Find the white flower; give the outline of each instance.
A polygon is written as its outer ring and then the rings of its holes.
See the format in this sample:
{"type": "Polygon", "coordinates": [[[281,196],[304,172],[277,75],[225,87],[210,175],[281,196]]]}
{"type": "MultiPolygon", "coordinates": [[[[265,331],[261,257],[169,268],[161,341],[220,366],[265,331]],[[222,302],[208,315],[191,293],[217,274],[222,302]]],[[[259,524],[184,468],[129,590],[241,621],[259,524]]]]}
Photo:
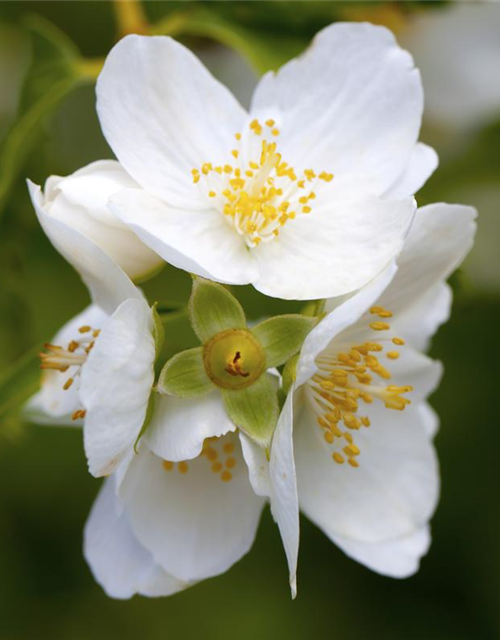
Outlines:
{"type": "Polygon", "coordinates": [[[389,30],[367,24],[336,24],[323,30],[303,56],[286,64],[277,74],[265,74],[257,88],[248,114],[185,47],[166,37],[126,36],[109,54],[97,84],[97,107],[102,129],[117,158],[141,189],[125,189],[111,198],[113,211],[150,247],[173,265],[216,281],[238,284],[250,283],[267,295],[290,299],[307,299],[343,295],[364,285],[382,271],[401,248],[414,213],[414,194],[438,164],[434,151],[418,142],[423,100],[420,78],[409,54],[399,48],[389,30]]]}
{"type": "Polygon", "coordinates": [[[152,421],[139,444],[139,454],[125,460],[112,477],[107,480],[94,506],[85,530],[85,556],[97,580],[109,595],[120,598],[130,597],[135,593],[146,595],[168,595],[206,578],[222,573],[249,551],[255,537],[267,489],[267,463],[264,452],[236,428],[227,417],[220,396],[215,391],[201,398],[185,400],[169,396],[157,396],[152,421]]]}
{"type": "Polygon", "coordinates": [[[288,396],[274,436],[270,467],[271,481],[287,499],[275,509],[288,557],[292,584],[295,579],[298,544],[298,507],[348,555],[376,571],[394,577],[403,577],[414,573],[430,542],[428,522],[435,508],[439,489],[438,467],[432,441],[438,420],[425,399],[435,389],[441,375],[441,365],[419,352],[427,345],[429,338],[449,315],[451,293],[444,281],[459,264],[470,248],[475,228],[475,209],[456,205],[436,204],[419,209],[399,261],[399,270],[390,267],[375,281],[329,313],[306,338],[297,364],[295,381],[288,396]]]}
{"type": "Polygon", "coordinates": [[[92,163],[67,177],[51,176],[46,182],[43,195],[40,199],[40,204],[48,216],[63,222],[79,231],[105,252],[133,279],[142,279],[156,270],[163,264],[163,260],[155,253],[141,242],[137,236],[108,209],[108,200],[115,193],[123,189],[139,187],[135,182],[116,161],[105,160],[92,163]]]}
{"type": "Polygon", "coordinates": [[[426,101],[426,118],[437,123],[444,128],[459,128],[472,127],[493,121],[500,117],[500,83],[498,79],[498,69],[500,65],[500,6],[496,3],[474,2],[464,3],[451,3],[438,11],[419,12],[401,33],[401,41],[411,51],[423,73],[426,101]]]}
{"type": "Polygon", "coordinates": [[[41,355],[44,372],[41,389],[28,403],[26,413],[33,421],[63,424],[84,421],[84,443],[91,473],[98,476],[109,474],[130,453],[144,423],[154,379],[155,343],[153,313],[138,290],[120,267],[95,244],[74,228],[46,213],[43,206],[44,198],[39,187],[30,183],[30,194],[41,225],[54,246],[77,270],[90,291],[93,304],[63,327],[41,355]]]}

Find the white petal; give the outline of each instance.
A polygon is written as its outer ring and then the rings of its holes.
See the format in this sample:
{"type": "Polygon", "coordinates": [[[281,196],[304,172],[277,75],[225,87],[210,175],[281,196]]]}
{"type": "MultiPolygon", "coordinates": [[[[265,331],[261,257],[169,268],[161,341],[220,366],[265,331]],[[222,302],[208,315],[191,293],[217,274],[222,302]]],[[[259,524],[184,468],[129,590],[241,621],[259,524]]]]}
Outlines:
{"type": "Polygon", "coordinates": [[[332,541],[344,551],[348,556],[380,574],[396,578],[407,578],[418,571],[421,557],[427,553],[431,541],[429,527],[423,526],[408,534],[378,543],[368,543],[332,535],[332,541]]]}
{"type": "Polygon", "coordinates": [[[346,464],[338,465],[330,456],[335,449],[324,440],[322,430],[317,426],[313,412],[306,406],[296,423],[295,434],[295,446],[300,505],[304,513],[331,538],[338,536],[358,542],[379,543],[409,534],[426,524],[434,511],[438,496],[439,483],[437,461],[421,413],[412,406],[401,412],[390,410],[374,402],[366,412],[371,419],[371,426],[352,433],[356,446],[362,451],[358,458],[359,468],[353,468],[346,464]]]}
{"type": "Polygon", "coordinates": [[[279,528],[286,554],[289,568],[289,576],[292,598],[296,598],[297,592],[296,578],[299,541],[299,508],[297,488],[297,482],[294,459],[293,432],[293,413],[294,389],[292,388],[289,393],[282,411],[273,437],[269,469],[271,492],[271,510],[279,528]]]}
{"type": "Polygon", "coordinates": [[[248,480],[248,473],[236,436],[228,435],[212,446],[219,451],[219,460],[223,461],[222,446],[230,442],[236,446],[233,456],[237,464],[231,469],[232,479],[224,483],[218,474],[211,471],[212,463],[205,455],[188,462],[188,473],[180,473],[178,469],[165,470],[161,461],[143,446],[134,458],[122,483],[121,492],[134,532],[143,545],[151,551],[156,562],[167,571],[183,581],[199,580],[222,573],[249,551],[255,536],[264,500],[255,495],[248,480]]]}
{"type": "Polygon", "coordinates": [[[84,432],[84,443],[90,471],[93,475],[100,476],[110,474],[133,446],[145,420],[149,398],[154,380],[155,343],[153,335],[154,324],[151,311],[144,301],[126,300],[116,311],[103,327],[87,360],[81,376],[80,397],[86,413],[84,432]]]}
{"type": "Polygon", "coordinates": [[[167,596],[184,589],[190,585],[178,580],[156,565],[151,554],[136,539],[130,527],[126,513],[122,508],[116,495],[114,476],[105,481],[93,506],[84,530],[84,555],[96,580],[110,597],[122,599],[130,598],[136,593],[152,596],[167,596]]]}
{"type": "Polygon", "coordinates": [[[149,449],[160,458],[171,461],[180,461],[193,459],[199,456],[203,447],[204,439],[218,437],[237,429],[227,416],[219,389],[215,389],[207,395],[199,398],[179,398],[172,396],[155,396],[155,407],[153,417],[143,438],[149,449]]]}
{"type": "Polygon", "coordinates": [[[438,166],[438,156],[434,149],[422,143],[418,143],[413,149],[405,170],[391,186],[385,194],[386,198],[395,199],[403,198],[418,192],[438,166]]]}
{"type": "Polygon", "coordinates": [[[143,244],[108,208],[108,200],[111,195],[125,188],[138,188],[137,184],[116,161],[105,160],[92,163],[65,178],[52,176],[45,185],[46,211],[49,215],[63,222],[79,231],[107,253],[132,278],[139,278],[158,268],[163,262],[160,257],[143,244]]]}
{"type": "Polygon", "coordinates": [[[192,53],[182,45],[167,37],[145,37],[130,35],[120,41],[109,54],[97,83],[97,109],[104,135],[120,162],[140,185],[155,195],[164,198],[172,205],[189,209],[204,208],[203,200],[192,182],[191,168],[199,168],[203,162],[225,163],[234,145],[234,134],[239,131],[246,114],[228,90],[216,81],[192,53]]]}
{"type": "Polygon", "coordinates": [[[331,204],[320,202],[310,215],[301,215],[284,226],[278,238],[268,243],[262,243],[254,252],[260,267],[259,279],[253,286],[266,295],[288,299],[308,299],[332,297],[349,293],[365,285],[379,274],[401,250],[411,223],[415,209],[414,199],[392,202],[372,199],[350,203],[331,204]]]}
{"type": "MultiPolygon", "coordinates": [[[[396,327],[399,314],[412,314],[418,322],[418,313],[422,311],[421,298],[429,295],[429,290],[445,279],[456,269],[472,246],[476,226],[475,221],[476,212],[474,208],[460,205],[450,205],[441,203],[431,205],[418,209],[404,248],[398,259],[398,272],[391,284],[380,298],[379,304],[391,310],[394,314],[394,322],[396,327]]],[[[429,336],[428,331],[437,329],[436,322],[424,323],[419,338],[423,344],[429,336]]],[[[436,297],[435,302],[442,310],[444,300],[436,297]]],[[[443,315],[437,310],[438,317],[443,315]]]]}
{"type": "Polygon", "coordinates": [[[113,197],[110,202],[110,206],[117,216],[133,230],[143,242],[176,267],[216,281],[235,284],[248,284],[257,277],[257,266],[242,238],[228,223],[222,213],[208,209],[193,211],[172,208],[164,202],[141,190],[124,190],[113,197]]]}
{"type": "Polygon", "coordinates": [[[40,187],[28,181],[30,194],[37,216],[42,227],[51,242],[60,254],[75,268],[90,291],[93,302],[110,315],[122,302],[128,298],[142,299],[142,295],[125,273],[106,253],[81,233],[67,224],[48,215],[44,210],[45,200],[40,187]]]}
{"type": "Polygon", "coordinates": [[[255,493],[260,496],[269,497],[271,494],[271,490],[269,474],[269,463],[267,459],[265,450],[244,434],[240,430],[239,435],[243,456],[249,471],[249,480],[255,493]]]}
{"type": "Polygon", "coordinates": [[[303,384],[316,370],[315,359],[338,334],[358,321],[379,297],[394,277],[397,271],[396,265],[392,264],[375,280],[328,313],[325,317],[308,335],[303,343],[296,371],[296,386],[303,384]]]}
{"type": "MultiPolygon", "coordinates": [[[[75,410],[81,409],[81,404],[78,395],[80,383],[80,377],[74,374],[78,371],[77,367],[71,367],[65,372],[54,370],[46,370],[41,373],[41,388],[28,402],[24,409],[23,414],[27,420],[42,424],[56,425],[81,426],[81,420],[73,421],[71,417],[75,410]],[[64,391],[63,387],[68,378],[73,378],[74,382],[69,389],[64,391]]],[[[107,318],[106,314],[95,305],[90,305],[84,311],[73,318],[61,328],[59,332],[52,338],[51,344],[66,348],[72,340],[77,340],[81,335],[78,330],[82,326],[88,325],[95,329],[99,329],[107,318]]]]}
{"type": "Polygon", "coordinates": [[[418,137],[423,106],[423,96],[420,77],[409,54],[399,48],[391,32],[384,28],[368,24],[352,23],[336,23],[322,30],[302,56],[286,64],[277,74],[269,73],[264,76],[256,90],[251,110],[258,117],[274,114],[279,123],[280,134],[279,145],[284,158],[293,164],[308,165],[315,169],[331,171],[336,175],[354,173],[359,176],[359,186],[368,186],[373,194],[381,195],[397,178],[406,166],[418,137]]]}

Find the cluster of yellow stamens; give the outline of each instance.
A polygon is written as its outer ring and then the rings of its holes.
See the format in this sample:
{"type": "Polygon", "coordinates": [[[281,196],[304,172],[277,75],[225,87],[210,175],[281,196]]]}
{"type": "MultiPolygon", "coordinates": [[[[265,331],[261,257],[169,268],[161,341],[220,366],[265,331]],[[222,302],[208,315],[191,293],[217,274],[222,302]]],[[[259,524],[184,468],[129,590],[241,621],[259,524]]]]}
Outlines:
{"type": "MultiPolygon", "coordinates": [[[[48,343],[43,344],[46,351],[39,354],[41,361],[41,369],[46,370],[56,370],[64,373],[71,367],[76,367],[75,371],[71,377],[67,378],[63,385],[63,390],[68,390],[73,384],[76,377],[80,375],[82,366],[95,343],[95,340],[98,336],[101,330],[95,329],[88,325],[82,325],[78,330],[80,337],[76,340],[71,340],[65,348],[61,346],[48,343]]],[[[86,413],[85,410],[76,410],[72,415],[73,420],[84,418],[86,413]]]]}
{"type": "MultiPolygon", "coordinates": [[[[203,449],[200,455],[206,458],[210,465],[210,469],[212,473],[219,475],[221,482],[229,482],[233,479],[232,471],[236,466],[237,462],[234,456],[235,446],[233,442],[226,440],[219,449],[219,438],[209,438],[204,441],[203,449]]],[[[164,459],[162,464],[165,471],[169,472],[174,470],[177,463],[178,473],[185,474],[189,472],[189,464],[186,460],[176,463],[164,459]]]]}
{"type": "MultiPolygon", "coordinates": [[[[397,337],[368,341],[360,345],[351,346],[346,352],[334,353],[323,352],[316,360],[317,371],[310,381],[309,387],[312,392],[313,405],[317,414],[317,423],[323,431],[324,440],[332,446],[332,459],[339,464],[347,463],[353,467],[358,467],[359,448],[355,445],[352,432],[371,425],[369,418],[359,414],[360,403],[370,404],[376,399],[382,401],[387,408],[402,411],[411,401],[402,395],[412,391],[412,386],[381,385],[374,382],[374,375],[384,380],[391,379],[391,374],[374,353],[382,354],[384,347],[383,342],[398,346],[405,345],[404,340],[397,337]]],[[[384,320],[392,316],[391,312],[379,306],[370,308],[370,313],[381,319],[369,323],[369,327],[375,332],[384,332],[390,330],[390,325],[384,320]]],[[[384,354],[390,361],[399,358],[399,352],[391,348],[384,354]]]]}
{"type": "MultiPolygon", "coordinates": [[[[318,174],[312,169],[306,169],[300,175],[285,161],[277,150],[277,143],[263,138],[257,147],[252,139],[243,148],[241,132],[234,135],[240,147],[230,151],[234,159],[233,164],[215,166],[210,162],[206,162],[199,168],[192,169],[193,183],[197,184],[203,176],[208,191],[206,195],[216,200],[222,212],[240,235],[244,236],[248,246],[252,247],[271,240],[280,234],[280,230],[289,220],[293,220],[298,215],[311,213],[316,193],[312,188],[320,181],[327,183],[332,181],[334,174],[323,171],[318,174]]],[[[259,138],[267,133],[274,137],[280,136],[274,120],[268,119],[263,125],[255,118],[249,125],[249,135],[259,138]]]]}

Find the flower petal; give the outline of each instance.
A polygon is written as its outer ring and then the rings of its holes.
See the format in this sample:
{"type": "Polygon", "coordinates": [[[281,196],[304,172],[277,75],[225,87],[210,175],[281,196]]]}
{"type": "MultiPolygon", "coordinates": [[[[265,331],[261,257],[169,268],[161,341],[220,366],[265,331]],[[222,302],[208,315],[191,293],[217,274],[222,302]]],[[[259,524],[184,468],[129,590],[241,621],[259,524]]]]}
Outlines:
{"type": "Polygon", "coordinates": [[[331,538],[334,543],[342,549],[348,556],[380,574],[396,578],[407,578],[418,571],[421,557],[427,553],[431,540],[429,526],[423,526],[408,534],[377,543],[370,543],[362,542],[336,535],[331,538]]]}
{"type": "MultiPolygon", "coordinates": [[[[476,214],[475,208],[459,205],[450,205],[441,203],[431,205],[418,209],[404,248],[398,259],[398,273],[377,304],[391,310],[394,314],[394,325],[397,326],[399,316],[413,316],[417,322],[422,308],[422,298],[429,296],[429,290],[445,279],[456,269],[472,246],[476,225],[474,221],[476,214]]],[[[420,342],[425,343],[429,336],[437,327],[435,322],[423,322],[419,338],[420,342]]],[[[434,303],[442,309],[446,299],[435,298],[434,303]]],[[[443,316],[442,312],[437,314],[438,318],[443,316]]]]}
{"type": "Polygon", "coordinates": [[[227,415],[219,390],[214,390],[207,395],[197,398],[185,398],[156,396],[153,417],[143,438],[150,450],[158,457],[175,462],[197,458],[202,451],[204,440],[208,438],[219,437],[237,429],[227,415]]]}
{"type": "MultiPolygon", "coordinates": [[[[40,389],[28,402],[23,411],[23,416],[29,421],[41,424],[69,426],[81,425],[81,420],[73,421],[72,414],[81,407],[79,396],[80,377],[75,375],[78,367],[71,367],[65,372],[49,369],[42,372],[40,389]],[[66,391],[63,386],[69,378],[73,378],[74,382],[66,391]]],[[[76,339],[81,335],[78,330],[82,326],[88,325],[95,329],[99,329],[108,317],[97,305],[91,305],[82,312],[73,318],[62,327],[51,340],[51,344],[66,348],[70,342],[76,339]]]]}
{"type": "Polygon", "coordinates": [[[42,228],[57,251],[75,268],[90,291],[93,302],[103,309],[110,316],[120,304],[128,298],[142,299],[142,295],[125,273],[106,253],[81,233],[64,222],[56,219],[47,214],[44,209],[44,196],[39,187],[28,180],[28,186],[33,205],[42,228]]]}
{"type": "Polygon", "coordinates": [[[139,278],[157,269],[163,262],[160,257],[143,244],[132,231],[113,214],[107,206],[109,197],[124,188],[138,188],[137,184],[116,161],[103,160],[89,164],[67,177],[53,176],[47,180],[45,187],[46,210],[49,215],[78,230],[107,253],[132,278],[139,278]]]}
{"type": "Polygon", "coordinates": [[[260,496],[269,497],[271,492],[269,473],[269,463],[267,459],[265,449],[258,445],[245,434],[240,431],[239,435],[243,456],[249,471],[249,479],[255,493],[260,496]]]}
{"type": "Polygon", "coordinates": [[[146,37],[131,35],[122,39],[110,52],[97,82],[97,110],[104,135],[120,162],[139,184],[153,194],[167,200],[171,205],[188,209],[205,208],[197,188],[193,184],[191,170],[205,162],[224,163],[230,157],[230,152],[234,145],[234,134],[240,130],[246,113],[227,89],[216,80],[187,48],[167,37],[146,37]]]}
{"type": "Polygon", "coordinates": [[[115,214],[136,233],[139,238],[167,261],[179,268],[219,282],[235,284],[247,284],[257,277],[257,266],[241,237],[229,225],[222,214],[215,210],[208,209],[193,211],[172,208],[164,202],[141,190],[125,189],[111,198],[110,205],[115,214]]]}
{"type": "Polygon", "coordinates": [[[260,266],[259,278],[253,285],[264,294],[287,299],[310,299],[332,297],[349,293],[365,285],[379,274],[399,252],[403,245],[415,211],[414,200],[410,198],[402,201],[383,201],[372,198],[356,202],[331,204],[319,201],[311,215],[302,215],[287,223],[276,240],[268,243],[261,243],[253,252],[260,266]]]}
{"type": "Polygon", "coordinates": [[[220,451],[225,444],[234,444],[230,481],[223,482],[219,474],[211,470],[212,463],[206,455],[184,464],[181,474],[177,469],[165,469],[161,460],[143,446],[134,458],[121,485],[121,492],[133,530],[140,541],[152,553],[156,563],[160,564],[165,570],[183,581],[199,580],[222,573],[248,552],[254,540],[264,500],[255,495],[248,480],[248,473],[236,436],[228,435],[212,446],[220,451]]]}
{"type": "Polygon", "coordinates": [[[137,593],[150,596],[167,596],[184,589],[190,585],[177,580],[156,565],[151,554],[136,539],[130,527],[126,513],[118,503],[114,475],[105,481],[94,504],[84,530],[84,555],[96,580],[110,597],[122,599],[130,598],[137,593]]]}
{"type": "Polygon", "coordinates": [[[418,143],[413,149],[405,170],[389,188],[385,195],[388,199],[396,199],[403,198],[418,192],[438,166],[438,156],[434,149],[422,143],[418,143]]]}
{"type": "Polygon", "coordinates": [[[297,366],[296,383],[297,387],[303,384],[316,370],[315,359],[328,345],[333,339],[345,329],[350,327],[359,320],[379,297],[394,277],[397,271],[395,264],[391,264],[380,276],[358,292],[328,313],[325,317],[309,334],[304,341],[297,366]]]}
{"type": "Polygon", "coordinates": [[[371,424],[370,429],[362,428],[354,433],[354,442],[361,452],[358,458],[359,468],[336,464],[331,458],[332,448],[323,438],[321,429],[317,425],[312,410],[305,406],[296,424],[295,446],[300,505],[304,513],[332,539],[337,536],[358,542],[379,543],[410,534],[427,523],[435,508],[439,485],[437,461],[421,412],[411,406],[403,412],[392,411],[375,403],[369,409],[371,424]]]}
{"type": "Polygon", "coordinates": [[[275,74],[271,72],[265,75],[256,89],[251,110],[252,114],[263,119],[272,114],[278,122],[280,131],[280,150],[289,162],[332,172],[336,175],[354,173],[359,176],[358,188],[364,184],[374,194],[381,195],[397,178],[406,166],[418,137],[423,106],[423,95],[419,72],[414,68],[411,56],[400,48],[391,32],[384,28],[365,23],[335,23],[317,34],[308,50],[300,57],[288,63],[275,74]]]}
{"type": "Polygon", "coordinates": [[[154,323],[151,310],[144,301],[126,300],[116,311],[103,327],[89,355],[81,375],[80,397],[85,410],[84,443],[90,471],[93,475],[100,476],[110,474],[133,446],[140,432],[146,416],[148,402],[154,380],[155,342],[153,337],[154,323]]]}
{"type": "Polygon", "coordinates": [[[294,459],[293,430],[293,411],[294,389],[292,388],[289,393],[282,411],[273,437],[269,470],[271,493],[271,510],[279,528],[286,554],[289,568],[289,576],[292,598],[296,598],[297,592],[296,575],[299,544],[299,506],[297,488],[297,482],[294,459]]]}

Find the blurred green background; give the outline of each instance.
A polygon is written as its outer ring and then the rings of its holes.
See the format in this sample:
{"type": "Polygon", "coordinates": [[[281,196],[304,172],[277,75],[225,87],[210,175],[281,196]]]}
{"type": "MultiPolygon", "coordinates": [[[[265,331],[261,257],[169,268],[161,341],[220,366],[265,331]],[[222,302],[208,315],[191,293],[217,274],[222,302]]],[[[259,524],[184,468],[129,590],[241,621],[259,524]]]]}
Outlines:
{"type": "MultiPolygon", "coordinates": [[[[0,2],[0,639],[47,640],[198,638],[288,638],[486,640],[500,637],[500,513],[497,450],[500,440],[494,385],[498,381],[500,296],[499,240],[500,208],[500,7],[497,3],[407,2],[142,2],[0,2]],[[25,177],[42,184],[49,174],[65,175],[91,161],[111,156],[100,132],[94,108],[94,81],[103,58],[117,39],[128,32],[167,33],[183,41],[247,104],[258,76],[300,52],[317,30],[336,20],[367,20],[392,27],[401,43],[412,51],[422,72],[428,107],[421,138],[439,151],[442,165],[417,197],[420,204],[438,201],[472,203],[480,209],[478,242],[461,271],[452,278],[455,296],[453,317],[433,342],[432,355],[445,361],[446,375],[432,402],[442,418],[437,442],[442,474],[442,498],[433,523],[433,544],[417,575],[403,582],[384,578],[345,558],[316,528],[303,518],[298,600],[290,602],[285,559],[276,528],[266,510],[253,551],[228,573],[168,599],[113,601],[94,582],[81,554],[83,525],[99,485],[86,471],[80,430],[23,425],[17,411],[37,383],[38,369],[32,353],[87,302],[87,295],[77,276],[52,248],[38,226],[27,195],[25,177]]],[[[153,298],[185,299],[189,292],[187,276],[169,267],[145,287],[153,298]]],[[[251,317],[291,309],[295,305],[268,299],[248,288],[237,290],[251,317]]],[[[192,339],[182,322],[175,328],[182,348],[192,339]]]]}

